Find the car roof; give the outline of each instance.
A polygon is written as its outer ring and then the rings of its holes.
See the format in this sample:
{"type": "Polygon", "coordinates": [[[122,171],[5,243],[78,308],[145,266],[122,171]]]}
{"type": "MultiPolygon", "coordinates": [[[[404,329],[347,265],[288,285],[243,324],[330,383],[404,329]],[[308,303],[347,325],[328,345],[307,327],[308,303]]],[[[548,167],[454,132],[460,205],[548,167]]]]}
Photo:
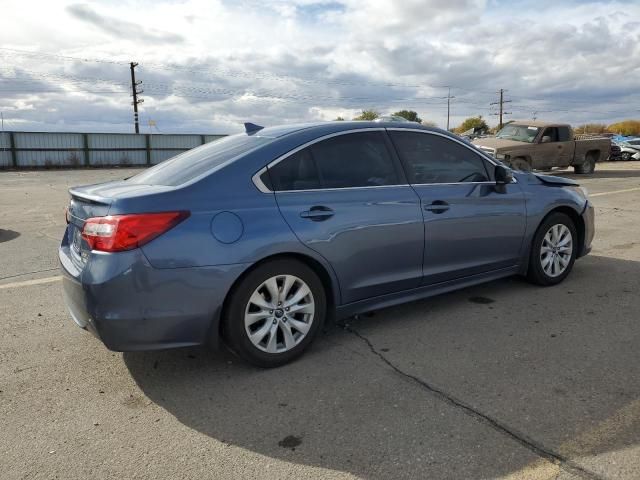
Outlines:
{"type": "Polygon", "coordinates": [[[415,122],[379,121],[327,121],[323,122],[316,122],[275,126],[271,127],[266,127],[254,133],[249,134],[257,137],[276,138],[303,131],[315,131],[319,134],[328,134],[343,131],[362,129],[375,128],[379,129],[384,128],[402,128],[441,132],[453,135],[448,132],[434,127],[428,127],[415,122]]]}

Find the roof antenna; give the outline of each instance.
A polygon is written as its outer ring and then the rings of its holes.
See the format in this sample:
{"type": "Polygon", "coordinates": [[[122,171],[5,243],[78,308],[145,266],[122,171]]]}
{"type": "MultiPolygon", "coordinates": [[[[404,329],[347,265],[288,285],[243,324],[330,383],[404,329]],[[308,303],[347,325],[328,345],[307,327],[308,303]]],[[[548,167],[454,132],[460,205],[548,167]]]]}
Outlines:
{"type": "Polygon", "coordinates": [[[246,122],[245,124],[244,122],[245,131],[247,135],[251,135],[263,129],[265,127],[250,123],[246,122]]]}

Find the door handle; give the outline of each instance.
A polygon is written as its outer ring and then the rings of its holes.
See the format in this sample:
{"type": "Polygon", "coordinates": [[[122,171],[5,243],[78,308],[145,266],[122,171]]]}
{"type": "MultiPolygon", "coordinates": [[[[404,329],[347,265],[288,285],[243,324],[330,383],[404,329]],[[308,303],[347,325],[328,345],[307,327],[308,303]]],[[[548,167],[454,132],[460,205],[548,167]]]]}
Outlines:
{"type": "Polygon", "coordinates": [[[431,205],[426,205],[423,210],[429,211],[436,214],[440,214],[445,212],[446,211],[450,208],[448,203],[443,201],[435,201],[430,204],[431,205]]]}
{"type": "Polygon", "coordinates": [[[308,210],[300,213],[300,217],[309,219],[313,221],[322,221],[328,219],[334,215],[334,211],[328,207],[322,206],[313,206],[308,210]]]}

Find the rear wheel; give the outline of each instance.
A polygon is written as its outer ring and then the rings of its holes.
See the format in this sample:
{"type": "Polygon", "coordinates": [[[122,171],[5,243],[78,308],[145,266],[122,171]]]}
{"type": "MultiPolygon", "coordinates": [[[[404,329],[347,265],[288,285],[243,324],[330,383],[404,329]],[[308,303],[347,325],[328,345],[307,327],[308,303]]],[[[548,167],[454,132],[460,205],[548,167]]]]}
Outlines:
{"type": "Polygon", "coordinates": [[[539,285],[548,286],[560,283],[568,276],[574,264],[578,247],[578,239],[576,227],[570,217],[563,213],[558,212],[548,216],[539,227],[534,237],[531,250],[528,273],[529,280],[539,285]]]}
{"type": "Polygon", "coordinates": [[[621,157],[621,158],[623,161],[627,161],[631,160],[631,153],[629,152],[622,152],[621,157]]]}
{"type": "Polygon", "coordinates": [[[586,155],[583,163],[579,165],[575,165],[574,168],[575,173],[582,174],[590,174],[594,172],[595,168],[596,160],[596,156],[590,153],[586,155]]]}
{"type": "Polygon", "coordinates": [[[232,349],[245,360],[257,366],[267,368],[280,366],[291,361],[302,354],[312,341],[325,318],[326,312],[326,296],[322,283],[316,274],[305,264],[292,259],[283,259],[262,264],[248,274],[237,286],[232,293],[225,313],[224,324],[224,336],[232,349]]]}

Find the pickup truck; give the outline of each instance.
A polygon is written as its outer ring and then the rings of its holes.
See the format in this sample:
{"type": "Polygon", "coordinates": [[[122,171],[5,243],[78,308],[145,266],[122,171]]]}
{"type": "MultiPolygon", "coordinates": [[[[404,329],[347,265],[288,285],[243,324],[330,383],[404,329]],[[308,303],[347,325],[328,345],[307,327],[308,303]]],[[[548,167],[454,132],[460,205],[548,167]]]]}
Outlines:
{"type": "Polygon", "coordinates": [[[507,124],[493,137],[478,138],[472,142],[485,152],[515,169],[527,171],[532,169],[549,170],[555,167],[566,167],[573,166],[576,173],[583,174],[593,173],[596,162],[606,160],[609,154],[611,142],[609,138],[590,138],[582,139],[575,137],[571,125],[530,121],[514,121],[507,124]]]}

